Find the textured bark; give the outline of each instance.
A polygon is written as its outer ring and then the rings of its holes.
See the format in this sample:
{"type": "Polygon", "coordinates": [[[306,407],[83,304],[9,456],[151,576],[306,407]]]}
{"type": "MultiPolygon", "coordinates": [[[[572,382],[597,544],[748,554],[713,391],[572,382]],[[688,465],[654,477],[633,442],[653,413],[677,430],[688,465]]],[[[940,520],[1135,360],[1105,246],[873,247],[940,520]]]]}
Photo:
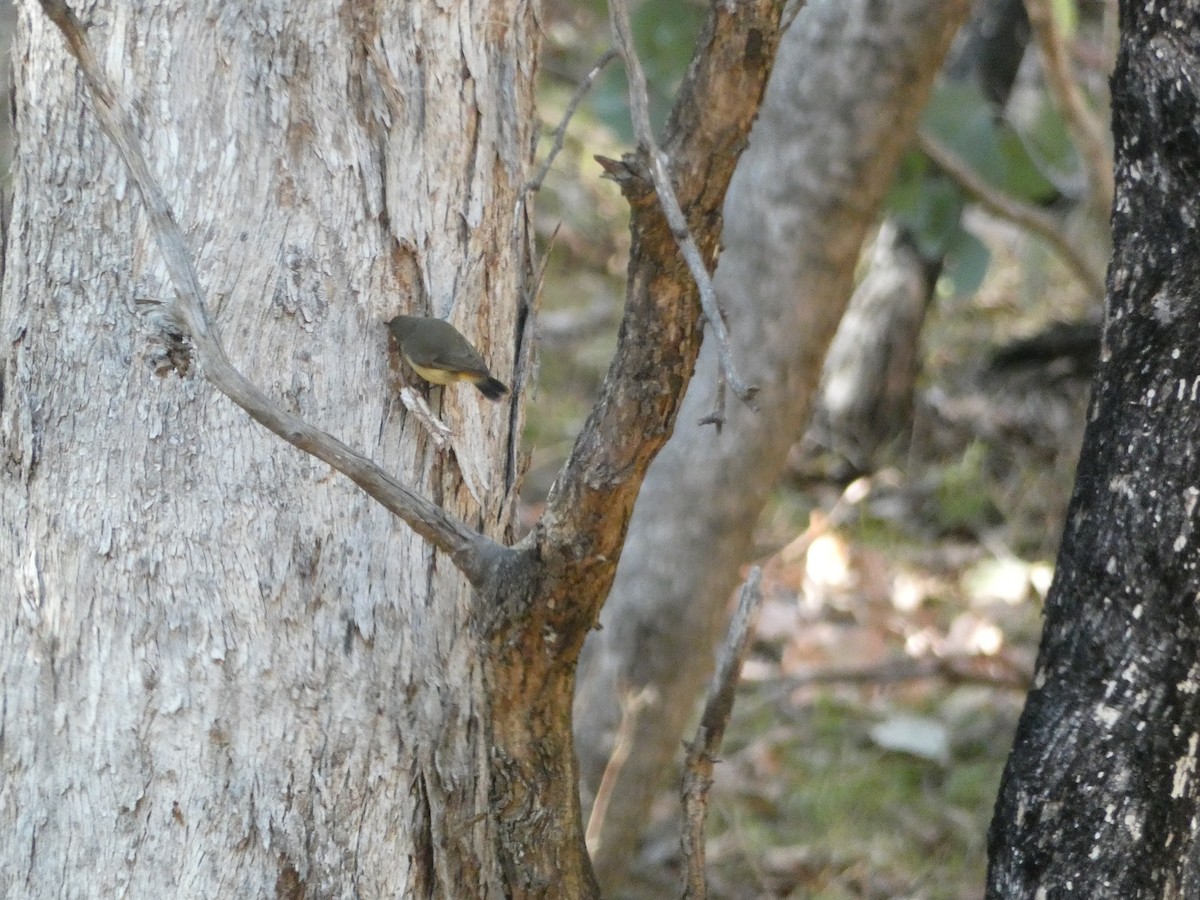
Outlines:
{"type": "Polygon", "coordinates": [[[1200,252],[1195,224],[1200,216],[1200,4],[1192,0],[1149,3],[1121,0],[1121,53],[1111,82],[1117,189],[1113,210],[1114,253],[1109,271],[1104,342],[1055,580],[1047,600],[1045,625],[1035,677],[1005,773],[989,838],[989,897],[1192,897],[1200,895],[1198,744],[1200,740],[1200,552],[1195,525],[1200,485],[1200,417],[1196,408],[1200,379],[1200,252]]]}
{"type": "MultiPolygon", "coordinates": [[[[480,609],[491,644],[488,662],[495,699],[495,781],[503,818],[520,831],[528,855],[511,858],[514,868],[546,855],[544,847],[575,841],[582,857],[577,763],[572,742],[571,706],[578,655],[609,593],[638,492],[652,459],[670,436],[700,348],[700,307],[697,289],[654,194],[642,151],[604,164],[631,205],[631,247],[625,310],[616,351],[599,398],[548,498],[545,513],[494,581],[495,593],[480,609]]],[[[715,0],[661,140],[675,192],[703,258],[715,264],[725,195],[767,83],[779,39],[783,0],[755,0],[733,4],[715,0]]],[[[548,896],[583,896],[569,891],[548,896]]]]}
{"type": "Polygon", "coordinates": [[[609,753],[618,684],[656,684],[660,702],[642,717],[634,749],[623,771],[595,859],[603,884],[620,881],[656,785],[662,783],[711,656],[710,647],[761,506],[807,410],[823,356],[850,291],[853,265],[865,232],[877,210],[897,158],[910,136],[939,61],[967,6],[960,0],[880,4],[865,2],[815,3],[802,11],[784,40],[760,118],[726,204],[725,252],[716,276],[745,375],[762,386],[759,415],[733,402],[722,435],[695,423],[712,409],[716,356],[706,344],[682,410],[678,432],[653,465],[638,501],[611,596],[601,617],[605,627],[592,639],[577,700],[578,744],[586,788],[594,789],[609,753]]]}
{"type": "MultiPolygon", "coordinates": [[[[498,828],[490,810],[486,697],[477,645],[464,639],[471,595],[461,574],[330,468],[284,446],[189,372],[184,349],[166,347],[147,301],[172,294],[140,201],[110,143],[100,135],[75,64],[54,27],[31,5],[22,6],[18,46],[16,199],[0,317],[4,378],[0,530],[0,607],[10,611],[1,635],[0,868],[14,896],[499,896],[505,893],[498,828]]],[[[408,4],[377,20],[332,4],[203,5],[165,2],[90,8],[90,40],[140,126],[143,145],[186,233],[231,359],[287,409],[316,421],[432,495],[453,513],[500,536],[506,529],[511,410],[447,389],[440,407],[457,432],[458,455],[440,455],[398,405],[383,320],[400,310],[449,315],[508,381],[524,278],[524,219],[515,202],[528,168],[536,30],[526,3],[408,4]],[[458,466],[473,465],[487,484],[480,507],[464,488],[458,466]]]]}

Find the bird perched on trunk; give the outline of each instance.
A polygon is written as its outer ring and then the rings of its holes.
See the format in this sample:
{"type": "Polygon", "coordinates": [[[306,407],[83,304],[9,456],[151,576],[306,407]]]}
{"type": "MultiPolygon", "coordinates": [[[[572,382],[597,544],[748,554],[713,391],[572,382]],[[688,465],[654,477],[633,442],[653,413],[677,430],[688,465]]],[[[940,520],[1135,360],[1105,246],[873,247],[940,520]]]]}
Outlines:
{"type": "Polygon", "coordinates": [[[447,321],[430,317],[398,315],[387,322],[387,326],[397,341],[404,359],[416,373],[429,382],[440,385],[463,381],[472,382],[487,399],[496,401],[508,392],[508,387],[492,376],[480,353],[456,328],[447,321]]]}

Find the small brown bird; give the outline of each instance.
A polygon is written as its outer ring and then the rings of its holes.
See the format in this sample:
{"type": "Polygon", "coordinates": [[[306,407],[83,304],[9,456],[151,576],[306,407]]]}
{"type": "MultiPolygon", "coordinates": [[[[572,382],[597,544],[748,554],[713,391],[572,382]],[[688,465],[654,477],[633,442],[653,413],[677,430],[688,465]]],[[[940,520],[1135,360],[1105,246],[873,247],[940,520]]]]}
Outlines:
{"type": "Polygon", "coordinates": [[[450,322],[430,317],[398,315],[387,322],[387,326],[397,341],[404,359],[419,376],[432,383],[444,385],[460,381],[470,381],[489,400],[498,400],[509,391],[508,387],[491,375],[485,362],[474,346],[450,322]]]}

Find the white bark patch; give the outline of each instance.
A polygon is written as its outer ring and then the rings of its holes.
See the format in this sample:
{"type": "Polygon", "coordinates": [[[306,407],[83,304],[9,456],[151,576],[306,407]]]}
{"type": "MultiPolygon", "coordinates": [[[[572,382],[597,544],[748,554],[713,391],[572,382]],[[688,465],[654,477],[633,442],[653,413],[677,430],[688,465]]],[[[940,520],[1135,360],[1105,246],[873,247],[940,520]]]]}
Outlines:
{"type": "Polygon", "coordinates": [[[1197,746],[1200,736],[1194,733],[1189,737],[1187,753],[1176,761],[1171,798],[1180,798],[1184,796],[1196,767],[1196,756],[1197,746]]]}
{"type": "Polygon", "coordinates": [[[1113,707],[1103,704],[1098,704],[1095,709],[1094,715],[1097,720],[1110,729],[1120,718],[1120,711],[1113,707]]]}
{"type": "Polygon", "coordinates": [[[1123,819],[1123,824],[1135,841],[1141,841],[1143,830],[1144,818],[1139,812],[1132,811],[1127,811],[1123,819]]]}
{"type": "Polygon", "coordinates": [[[1194,694],[1200,691],[1200,664],[1193,663],[1184,679],[1176,684],[1177,690],[1186,694],[1194,694]]]}
{"type": "Polygon", "coordinates": [[[1200,490],[1193,486],[1189,486],[1183,492],[1185,507],[1185,513],[1180,532],[1173,545],[1174,552],[1180,552],[1186,547],[1192,530],[1192,516],[1196,506],[1197,500],[1200,495],[1200,490]]]}
{"type": "Polygon", "coordinates": [[[1109,481],[1108,486],[1109,490],[1131,500],[1135,498],[1136,494],[1128,477],[1123,475],[1115,477],[1109,481]]]}

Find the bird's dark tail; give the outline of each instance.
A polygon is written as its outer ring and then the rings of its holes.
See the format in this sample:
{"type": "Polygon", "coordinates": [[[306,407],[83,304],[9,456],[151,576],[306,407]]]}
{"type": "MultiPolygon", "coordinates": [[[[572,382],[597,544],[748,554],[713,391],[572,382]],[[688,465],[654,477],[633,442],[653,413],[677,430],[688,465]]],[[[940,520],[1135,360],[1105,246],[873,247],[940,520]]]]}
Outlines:
{"type": "Polygon", "coordinates": [[[475,383],[480,392],[489,400],[496,401],[509,392],[509,388],[497,379],[489,376],[476,382],[475,383]]]}

